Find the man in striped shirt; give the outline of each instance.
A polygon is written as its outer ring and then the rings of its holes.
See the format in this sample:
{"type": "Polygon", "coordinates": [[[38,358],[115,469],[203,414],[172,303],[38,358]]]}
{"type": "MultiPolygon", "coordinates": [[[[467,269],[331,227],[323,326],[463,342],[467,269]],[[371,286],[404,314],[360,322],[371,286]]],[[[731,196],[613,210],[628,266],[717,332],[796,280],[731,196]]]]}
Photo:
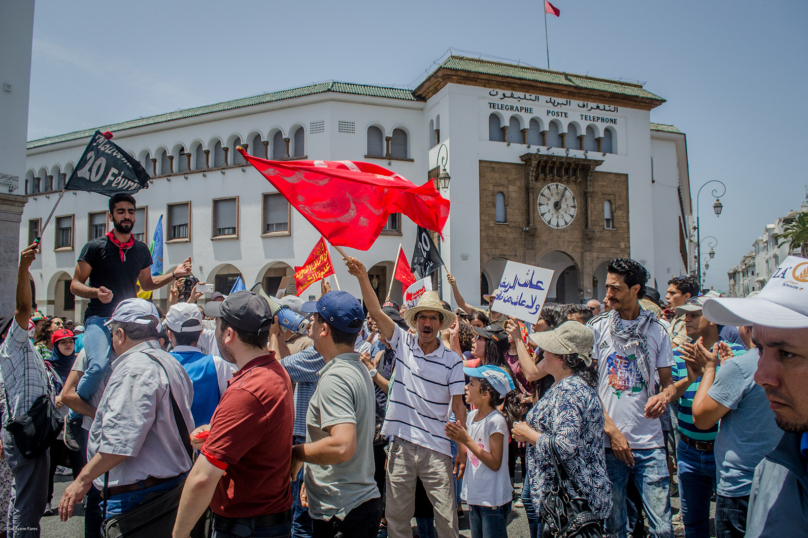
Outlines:
{"type": "MultiPolygon", "coordinates": [[[[466,411],[462,398],[465,384],[461,357],[444,346],[440,339],[440,331],[449,328],[456,320],[455,314],[443,307],[437,294],[429,291],[421,297],[417,306],[406,311],[403,318],[418,332],[412,336],[384,313],[363,264],[355,258],[347,258],[348,272],[358,278],[366,307],[396,354],[395,377],[382,430],[383,436],[392,436],[387,472],[385,515],[388,521],[388,530],[390,538],[409,538],[411,534],[410,522],[414,512],[416,482],[419,477],[433,504],[436,531],[440,538],[456,538],[459,532],[455,498],[451,446],[444,429],[453,410],[459,425],[465,425],[466,411]]],[[[461,445],[453,466],[458,478],[462,478],[466,459],[465,449],[461,445]]]]}
{"type": "MultiPolygon", "coordinates": [[[[717,474],[714,453],[714,444],[718,430],[717,424],[703,431],[694,425],[692,413],[693,402],[701,381],[701,371],[695,364],[696,347],[700,345],[709,350],[722,340],[719,335],[721,328],[702,315],[702,306],[707,297],[691,298],[683,305],[676,308],[676,316],[684,318],[687,335],[694,343],[685,343],[674,350],[675,363],[672,371],[679,407],[677,426],[681,442],[677,445],[677,456],[682,518],[687,536],[709,536],[710,499],[716,487],[717,474]]],[[[725,342],[736,356],[746,352],[745,347],[729,342],[725,342]]]]}

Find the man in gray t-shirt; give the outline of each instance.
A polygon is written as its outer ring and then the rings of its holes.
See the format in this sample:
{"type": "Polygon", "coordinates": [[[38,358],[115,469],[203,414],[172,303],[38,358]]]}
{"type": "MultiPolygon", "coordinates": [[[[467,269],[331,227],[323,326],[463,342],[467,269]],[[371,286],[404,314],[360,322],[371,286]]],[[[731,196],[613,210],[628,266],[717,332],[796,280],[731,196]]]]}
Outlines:
{"type": "Polygon", "coordinates": [[[382,515],[382,504],[374,476],[373,440],[375,424],[375,394],[370,374],[354,350],[354,343],[364,321],[364,313],[358,300],[344,291],[325,293],[318,301],[305,303],[302,309],[315,314],[312,333],[315,348],[327,363],[319,373],[320,380],[309,405],[306,420],[306,443],[293,447],[292,477],[296,476],[301,464],[306,462],[301,500],[304,507],[307,503],[313,522],[313,536],[330,538],[339,534],[359,538],[376,538],[382,515]]]}
{"type": "Polygon", "coordinates": [[[717,465],[717,493],[715,521],[717,536],[744,536],[748,505],[755,469],[765,456],[775,448],[781,439],[783,432],[777,425],[763,388],[755,383],[754,376],[757,369],[759,355],[757,350],[753,349],[739,356],[724,360],[719,370],[717,349],[711,353],[702,346],[699,357],[706,367],[693,404],[693,419],[697,427],[705,429],[711,427],[720,420],[714,451],[717,465]]]}

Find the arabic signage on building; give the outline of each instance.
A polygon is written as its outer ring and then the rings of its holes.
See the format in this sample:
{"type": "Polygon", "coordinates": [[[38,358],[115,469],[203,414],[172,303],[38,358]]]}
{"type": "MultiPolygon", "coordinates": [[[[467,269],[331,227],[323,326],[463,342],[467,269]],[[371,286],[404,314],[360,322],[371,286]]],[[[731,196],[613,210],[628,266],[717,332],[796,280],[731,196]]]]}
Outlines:
{"type": "Polygon", "coordinates": [[[508,261],[496,294],[496,298],[491,307],[492,310],[531,324],[536,323],[546,298],[548,289],[554,274],[553,270],[532,266],[511,261],[508,261]]]}
{"type": "Polygon", "coordinates": [[[590,114],[594,112],[619,113],[619,106],[585,102],[575,102],[569,99],[558,99],[551,97],[543,98],[539,95],[493,90],[489,90],[488,95],[492,98],[497,98],[495,102],[488,101],[489,109],[516,112],[534,115],[534,108],[524,104],[534,104],[543,108],[543,116],[554,118],[577,119],[578,116],[581,121],[603,123],[618,125],[618,118],[590,114]]]}

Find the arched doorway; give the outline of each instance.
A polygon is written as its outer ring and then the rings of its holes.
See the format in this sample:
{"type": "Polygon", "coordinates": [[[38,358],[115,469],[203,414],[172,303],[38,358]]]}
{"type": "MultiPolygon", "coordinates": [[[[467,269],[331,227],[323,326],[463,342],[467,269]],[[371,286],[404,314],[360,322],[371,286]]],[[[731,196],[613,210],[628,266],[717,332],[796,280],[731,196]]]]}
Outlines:
{"type": "MultiPolygon", "coordinates": [[[[367,271],[374,290],[380,302],[384,302],[387,296],[391,281],[394,262],[390,261],[384,261],[376,264],[367,271]]],[[[391,299],[400,304],[402,299],[402,287],[400,282],[394,280],[391,294],[391,299]]]]}
{"type": "Polygon", "coordinates": [[[206,283],[214,283],[214,290],[225,295],[229,295],[238,278],[241,277],[243,282],[243,276],[240,270],[232,264],[224,264],[214,269],[208,277],[206,283]]]}
{"type": "Polygon", "coordinates": [[[607,270],[609,262],[605,261],[598,265],[593,275],[592,289],[593,291],[593,298],[602,301],[605,296],[605,284],[607,276],[607,270]]]}
{"type": "Polygon", "coordinates": [[[70,290],[70,285],[72,278],[69,273],[62,271],[54,275],[49,283],[48,296],[52,298],[52,302],[53,306],[52,315],[69,319],[75,319],[76,309],[76,298],[70,290]]]}
{"type": "Polygon", "coordinates": [[[487,305],[482,296],[490,293],[498,288],[506,265],[508,260],[504,258],[494,258],[485,263],[482,269],[481,276],[481,280],[479,304],[483,305],[487,305]]]}
{"type": "MultiPolygon", "coordinates": [[[[293,276],[294,272],[292,267],[282,262],[275,262],[266,268],[261,275],[261,283],[266,293],[271,296],[276,297],[284,277],[289,277],[287,282],[285,294],[292,295],[296,294],[296,290],[293,276]]],[[[306,292],[311,291],[309,287],[306,292]]]]}
{"type": "Polygon", "coordinates": [[[554,270],[553,281],[548,289],[547,302],[553,302],[561,304],[580,303],[578,280],[578,269],[576,264],[572,257],[561,251],[551,251],[543,256],[539,261],[538,266],[549,269],[554,270]]]}

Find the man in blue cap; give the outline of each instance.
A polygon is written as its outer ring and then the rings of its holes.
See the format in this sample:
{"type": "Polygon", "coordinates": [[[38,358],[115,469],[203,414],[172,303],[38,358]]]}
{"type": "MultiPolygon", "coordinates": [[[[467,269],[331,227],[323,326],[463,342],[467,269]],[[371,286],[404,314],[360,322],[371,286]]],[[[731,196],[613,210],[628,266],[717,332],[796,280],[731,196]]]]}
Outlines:
{"type": "Polygon", "coordinates": [[[371,377],[359,354],[354,352],[354,342],[364,323],[364,313],[358,300],[345,291],[327,292],[316,302],[306,302],[302,310],[315,314],[311,334],[316,351],[322,355],[327,365],[320,371],[320,380],[310,401],[306,421],[306,443],[293,447],[292,476],[296,476],[301,464],[306,462],[301,499],[313,518],[313,538],[331,538],[338,535],[362,538],[376,538],[382,515],[382,504],[374,476],[373,440],[375,425],[375,395],[371,377]]]}

